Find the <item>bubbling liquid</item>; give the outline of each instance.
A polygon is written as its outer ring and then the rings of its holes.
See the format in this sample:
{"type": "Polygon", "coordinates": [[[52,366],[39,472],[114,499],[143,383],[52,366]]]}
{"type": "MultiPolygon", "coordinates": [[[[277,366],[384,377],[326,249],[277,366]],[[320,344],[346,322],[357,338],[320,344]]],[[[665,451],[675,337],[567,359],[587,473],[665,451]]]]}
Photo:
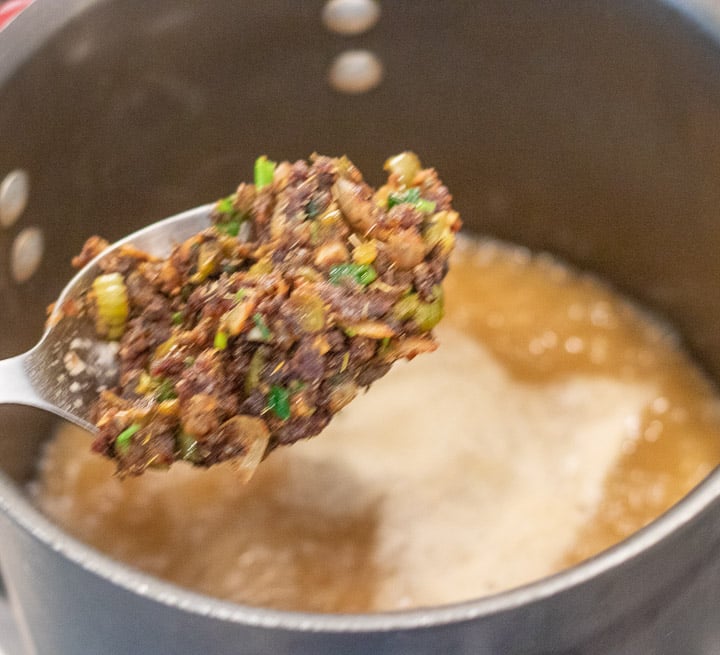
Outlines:
{"type": "Polygon", "coordinates": [[[581,275],[549,258],[491,241],[463,242],[446,283],[446,317],[437,332],[441,345],[437,352],[400,365],[342,412],[321,436],[274,452],[245,486],[227,465],[204,471],[181,465],[124,482],[113,477],[113,464],[90,454],[87,435],[64,426],[46,448],[32,493],[40,509],[70,533],[115,558],[177,584],[213,596],[250,605],[318,612],[372,612],[442,604],[471,599],[536,580],[594,555],[646,525],[682,497],[720,462],[720,403],[713,389],[678,347],[673,335],[591,277],[581,275]]]}

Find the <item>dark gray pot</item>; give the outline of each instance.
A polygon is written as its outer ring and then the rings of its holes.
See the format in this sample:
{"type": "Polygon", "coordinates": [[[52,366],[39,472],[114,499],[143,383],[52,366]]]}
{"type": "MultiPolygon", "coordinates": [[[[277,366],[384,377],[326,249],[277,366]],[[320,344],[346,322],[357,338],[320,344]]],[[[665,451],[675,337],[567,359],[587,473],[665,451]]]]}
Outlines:
{"type": "MultiPolygon", "coordinates": [[[[439,168],[452,189],[469,228],[549,250],[603,275],[680,326],[689,348],[715,378],[720,374],[720,54],[717,24],[689,16],[675,4],[646,0],[478,0],[463,2],[386,1],[379,25],[371,33],[350,39],[328,34],[319,23],[321,1],[218,0],[201,4],[172,0],[38,0],[0,36],[0,178],[15,167],[28,170],[32,183],[30,205],[18,225],[0,232],[0,356],[14,355],[34,343],[41,330],[44,310],[70,273],[66,262],[91,232],[113,239],[143,224],[227,193],[259,152],[294,159],[315,149],[332,154],[346,152],[365,170],[377,170],[385,155],[410,146],[439,168]],[[324,75],[333,56],[347,47],[368,47],[380,55],[386,70],[385,84],[364,96],[343,96],[328,89],[324,75]],[[12,238],[28,224],[44,228],[48,248],[39,274],[20,286],[11,282],[6,260],[12,238]]],[[[23,491],[53,421],[37,411],[0,408],[0,564],[29,651],[42,654],[386,654],[715,654],[720,641],[720,474],[715,473],[673,510],[625,543],[568,572],[512,592],[459,605],[411,612],[365,616],[310,615],[251,609],[188,593],[117,564],[62,533],[34,510],[23,491]]]]}

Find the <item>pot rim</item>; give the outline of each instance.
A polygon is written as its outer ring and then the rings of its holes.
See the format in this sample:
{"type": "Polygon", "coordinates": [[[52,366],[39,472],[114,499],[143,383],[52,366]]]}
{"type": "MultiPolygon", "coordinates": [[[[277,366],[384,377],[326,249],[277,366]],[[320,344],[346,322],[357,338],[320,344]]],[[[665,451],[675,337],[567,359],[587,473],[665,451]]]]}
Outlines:
{"type": "MultiPolygon", "coordinates": [[[[454,604],[418,609],[368,614],[323,614],[251,607],[217,599],[178,587],[116,561],[64,532],[43,515],[9,477],[0,471],[0,510],[20,528],[78,566],[130,592],[172,608],[209,618],[263,628],[313,632],[378,632],[424,628],[466,621],[512,610],[578,587],[611,570],[625,565],[655,546],[668,536],[694,520],[711,504],[720,498],[720,466],[672,508],[624,541],[573,567],[531,583],[496,594],[454,604]]],[[[36,0],[4,29],[0,42],[0,86],[52,35],[80,13],[105,0],[36,0]]],[[[720,20],[687,5],[684,0],[654,0],[675,11],[681,18],[720,43],[720,20]]]]}

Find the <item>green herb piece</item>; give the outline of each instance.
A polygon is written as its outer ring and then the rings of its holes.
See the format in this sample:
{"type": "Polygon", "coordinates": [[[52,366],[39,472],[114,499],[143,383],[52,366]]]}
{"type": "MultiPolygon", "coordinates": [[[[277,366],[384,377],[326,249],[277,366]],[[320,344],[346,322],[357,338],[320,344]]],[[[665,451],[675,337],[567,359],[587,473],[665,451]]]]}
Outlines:
{"type": "Polygon", "coordinates": [[[155,391],[155,397],[158,402],[162,402],[173,399],[177,398],[177,394],[174,386],[172,382],[168,379],[163,379],[155,391]]]}
{"type": "Polygon", "coordinates": [[[220,223],[215,224],[216,230],[222,233],[232,237],[237,237],[239,233],[240,227],[240,220],[236,218],[233,218],[228,221],[220,223]]]}
{"type": "Polygon", "coordinates": [[[276,385],[272,385],[269,393],[267,397],[267,405],[268,409],[275,413],[278,418],[282,420],[286,420],[290,418],[291,413],[290,406],[290,395],[287,390],[280,386],[276,385]]]}
{"type": "Polygon", "coordinates": [[[234,298],[235,302],[241,302],[245,299],[246,295],[246,290],[247,289],[241,288],[234,294],[234,298]]]}
{"type": "Polygon", "coordinates": [[[172,324],[177,326],[182,324],[184,319],[184,314],[180,311],[179,311],[172,314],[172,324]]]}
{"type": "Polygon", "coordinates": [[[115,449],[123,454],[125,454],[129,448],[133,436],[141,429],[141,425],[138,423],[134,423],[120,433],[115,440],[115,449]]]}
{"type": "Polygon", "coordinates": [[[263,316],[259,313],[255,313],[252,318],[254,323],[258,330],[262,339],[266,341],[271,340],[272,334],[265,321],[263,316]]]}
{"type": "Polygon", "coordinates": [[[228,335],[224,331],[220,330],[215,334],[214,340],[214,348],[218,350],[225,350],[228,345],[228,335]]]}
{"type": "Polygon", "coordinates": [[[419,188],[414,187],[409,189],[404,193],[391,193],[388,197],[388,209],[400,204],[406,203],[411,204],[424,213],[433,213],[436,208],[436,202],[421,198],[419,188]]]}
{"type": "Polygon", "coordinates": [[[305,208],[306,215],[308,219],[313,219],[320,215],[321,211],[320,205],[318,203],[313,197],[308,202],[305,208]]]}
{"type": "Polygon", "coordinates": [[[258,190],[271,184],[272,184],[276,166],[276,162],[270,161],[264,154],[255,160],[254,171],[254,181],[255,185],[258,190]]]}
{"type": "Polygon", "coordinates": [[[373,266],[369,264],[344,263],[335,265],[330,268],[328,273],[330,282],[337,285],[341,283],[344,278],[350,278],[362,286],[366,286],[372,282],[377,278],[377,274],[373,266]]]}

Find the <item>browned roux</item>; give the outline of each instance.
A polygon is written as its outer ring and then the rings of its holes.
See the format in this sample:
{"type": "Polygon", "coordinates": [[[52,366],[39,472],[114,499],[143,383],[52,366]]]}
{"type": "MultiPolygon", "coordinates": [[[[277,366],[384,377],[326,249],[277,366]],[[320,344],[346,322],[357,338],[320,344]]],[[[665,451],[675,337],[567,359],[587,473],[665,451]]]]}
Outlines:
{"type": "Polygon", "coordinates": [[[465,600],[537,579],[595,554],[642,527],[682,497],[720,461],[720,415],[716,393],[676,345],[673,335],[590,277],[577,274],[548,257],[489,241],[461,244],[447,282],[447,315],[438,332],[440,350],[398,367],[343,412],[321,437],[272,454],[248,485],[242,485],[229,467],[200,471],[184,466],[121,482],[113,476],[113,465],[90,454],[87,435],[63,428],[48,447],[33,491],[39,506],[72,534],[121,560],[176,583],[214,596],[254,605],[327,612],[379,611],[465,600]]]}

